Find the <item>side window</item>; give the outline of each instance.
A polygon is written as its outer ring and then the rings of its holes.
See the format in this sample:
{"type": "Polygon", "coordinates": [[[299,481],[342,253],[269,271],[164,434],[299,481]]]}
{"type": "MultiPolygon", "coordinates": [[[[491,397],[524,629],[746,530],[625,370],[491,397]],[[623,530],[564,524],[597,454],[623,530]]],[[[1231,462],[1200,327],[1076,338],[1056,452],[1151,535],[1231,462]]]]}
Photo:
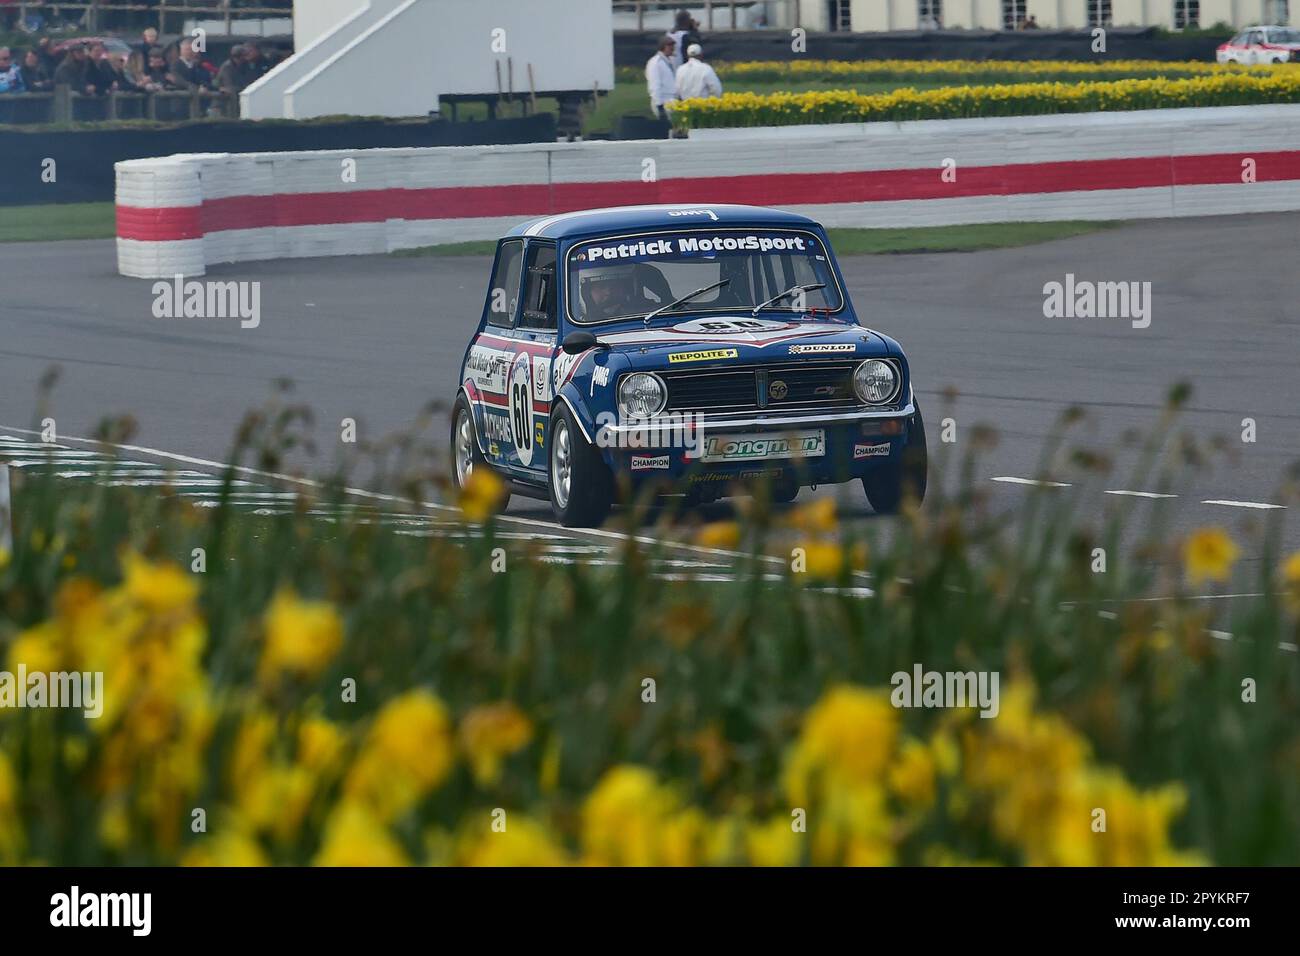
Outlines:
{"type": "Polygon", "coordinates": [[[553,330],[557,329],[556,314],[556,248],[552,245],[533,244],[528,252],[524,299],[520,325],[531,329],[544,330],[553,330]]]}
{"type": "Polygon", "coordinates": [[[512,324],[518,301],[523,247],[523,240],[507,240],[501,245],[497,263],[488,292],[486,307],[487,321],[489,325],[508,327],[512,324]]]}

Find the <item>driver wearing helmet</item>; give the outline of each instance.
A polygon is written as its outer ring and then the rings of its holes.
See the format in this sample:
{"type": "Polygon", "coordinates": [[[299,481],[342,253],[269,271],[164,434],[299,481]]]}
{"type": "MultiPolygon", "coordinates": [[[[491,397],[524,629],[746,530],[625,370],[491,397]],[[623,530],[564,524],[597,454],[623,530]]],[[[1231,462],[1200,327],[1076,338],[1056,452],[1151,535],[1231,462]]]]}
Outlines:
{"type": "Polygon", "coordinates": [[[580,292],[586,321],[600,321],[622,315],[641,314],[654,309],[656,304],[644,296],[636,280],[635,266],[628,264],[595,267],[581,271],[580,292]]]}

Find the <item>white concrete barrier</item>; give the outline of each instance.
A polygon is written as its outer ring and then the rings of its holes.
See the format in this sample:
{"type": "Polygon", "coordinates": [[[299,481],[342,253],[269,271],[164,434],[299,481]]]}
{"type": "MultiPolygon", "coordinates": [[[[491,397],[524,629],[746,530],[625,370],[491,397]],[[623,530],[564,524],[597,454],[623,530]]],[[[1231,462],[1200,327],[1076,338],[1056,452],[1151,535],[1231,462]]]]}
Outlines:
{"type": "Polygon", "coordinates": [[[495,238],[517,221],[566,211],[638,203],[747,203],[792,209],[835,226],[881,227],[1075,219],[1125,219],[1300,210],[1300,104],[1122,113],[697,131],[684,140],[249,154],[205,154],[117,163],[119,270],[125,275],[153,278],[202,274],[208,264],[280,258],[374,253],[439,243],[495,238]]]}

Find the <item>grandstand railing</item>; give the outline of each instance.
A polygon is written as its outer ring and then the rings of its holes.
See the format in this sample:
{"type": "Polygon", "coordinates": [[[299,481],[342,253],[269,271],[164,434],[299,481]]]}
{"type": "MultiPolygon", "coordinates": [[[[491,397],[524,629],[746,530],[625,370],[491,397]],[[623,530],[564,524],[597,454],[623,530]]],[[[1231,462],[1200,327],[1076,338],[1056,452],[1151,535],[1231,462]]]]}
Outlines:
{"type": "Polygon", "coordinates": [[[274,6],[266,2],[232,4],[231,0],[158,0],[152,3],[144,3],[139,0],[82,0],[78,2],[64,2],[60,0],[19,0],[15,3],[0,8],[0,12],[17,11],[22,22],[31,14],[57,17],[61,20],[73,19],[83,28],[92,32],[104,26],[102,14],[128,13],[145,15],[138,18],[142,22],[152,22],[155,15],[160,33],[166,33],[168,17],[200,17],[224,22],[228,34],[233,21],[244,19],[275,18],[292,18],[292,2],[286,2],[274,6]]]}
{"type": "Polygon", "coordinates": [[[646,13],[671,12],[686,8],[694,11],[703,6],[703,17],[700,21],[701,28],[710,31],[721,29],[741,29],[747,27],[746,16],[753,7],[773,8],[783,5],[787,13],[786,20],[797,24],[800,0],[780,0],[776,2],[760,0],[611,0],[615,13],[635,12],[637,30],[644,30],[646,13]]]}
{"type": "Polygon", "coordinates": [[[10,94],[0,94],[0,125],[23,125],[132,120],[180,121],[211,118],[238,118],[238,96],[209,90],[163,91],[151,93],[134,93],[112,92],[99,96],[75,93],[66,85],[49,92],[10,94]]]}

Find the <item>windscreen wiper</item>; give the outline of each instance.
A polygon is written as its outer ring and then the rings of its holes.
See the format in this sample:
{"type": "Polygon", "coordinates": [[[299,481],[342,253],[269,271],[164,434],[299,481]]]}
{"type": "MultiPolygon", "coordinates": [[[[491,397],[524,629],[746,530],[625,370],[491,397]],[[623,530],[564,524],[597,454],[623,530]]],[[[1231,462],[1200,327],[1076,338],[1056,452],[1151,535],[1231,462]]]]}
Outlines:
{"type": "Polygon", "coordinates": [[[644,322],[647,326],[653,318],[662,313],[688,302],[698,296],[718,288],[727,286],[731,283],[731,278],[726,278],[707,286],[695,290],[651,312],[644,317],[644,322]]]}
{"type": "Polygon", "coordinates": [[[807,284],[795,285],[770,299],[754,307],[751,314],[756,316],[761,310],[793,294],[821,289],[826,287],[826,283],[813,283],[807,284]]]}

